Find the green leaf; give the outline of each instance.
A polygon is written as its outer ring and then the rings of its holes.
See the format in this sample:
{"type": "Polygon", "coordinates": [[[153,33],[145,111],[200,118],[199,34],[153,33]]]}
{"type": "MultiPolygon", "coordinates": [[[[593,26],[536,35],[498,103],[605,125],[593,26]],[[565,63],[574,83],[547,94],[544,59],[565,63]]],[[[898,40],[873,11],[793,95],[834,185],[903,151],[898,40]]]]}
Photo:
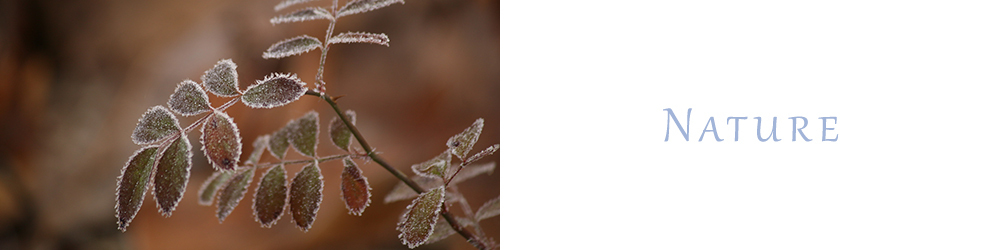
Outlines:
{"type": "Polygon", "coordinates": [[[444,186],[432,189],[418,196],[406,209],[401,220],[397,225],[397,229],[401,232],[398,236],[404,245],[406,245],[411,249],[421,245],[428,240],[434,230],[441,207],[445,197],[444,186]]]}
{"type": "Polygon", "coordinates": [[[341,187],[342,197],[348,210],[348,213],[354,215],[361,216],[365,209],[371,202],[371,198],[370,187],[367,178],[363,175],[361,170],[351,158],[343,158],[344,169],[342,175],[341,187]]]}
{"type": "Polygon", "coordinates": [[[154,166],[154,163],[158,147],[147,147],[138,150],[132,155],[126,163],[118,180],[116,202],[115,208],[117,221],[119,229],[124,232],[140,208],[148,186],[154,166]]]}
{"type": "Polygon", "coordinates": [[[242,152],[242,146],[239,131],[231,117],[220,111],[215,111],[204,124],[201,131],[202,134],[201,139],[202,149],[209,162],[218,170],[231,170],[236,168],[239,159],[242,152]]]}
{"type": "Polygon", "coordinates": [[[215,171],[213,175],[206,179],[199,190],[199,204],[202,205],[207,206],[211,205],[214,200],[216,193],[220,188],[223,185],[228,182],[233,173],[232,171],[215,171]]]}
{"type": "Polygon", "coordinates": [[[245,162],[245,164],[257,164],[262,156],[264,151],[268,146],[270,138],[270,135],[264,135],[258,136],[255,140],[253,144],[253,150],[251,154],[245,162]]]}
{"type": "Polygon", "coordinates": [[[251,167],[237,168],[233,176],[219,192],[218,203],[217,216],[220,222],[223,222],[224,220],[238,204],[244,196],[253,177],[255,168],[251,167]]]}
{"type": "Polygon", "coordinates": [[[305,21],[323,19],[332,20],[335,18],[329,12],[324,9],[313,7],[310,7],[303,9],[290,13],[272,18],[270,21],[273,24],[271,25],[283,23],[300,22],[305,21]]]}
{"type": "Polygon", "coordinates": [[[236,70],[237,66],[231,59],[220,60],[212,69],[207,70],[201,78],[203,83],[209,92],[221,97],[232,97],[240,94],[238,87],[238,75],[236,70]]]}
{"type": "Polygon", "coordinates": [[[262,227],[269,228],[282,216],[287,202],[287,188],[286,171],[283,165],[280,165],[270,168],[261,179],[254,197],[253,208],[255,220],[259,222],[262,227]]]}
{"type": "Polygon", "coordinates": [[[146,111],[140,119],[131,137],[134,143],[141,145],[150,144],[161,140],[174,133],[178,133],[181,129],[178,122],[177,118],[164,107],[162,106],[155,106],[146,111]]]}
{"type": "Polygon", "coordinates": [[[181,136],[170,144],[159,158],[154,179],[154,196],[161,213],[169,218],[177,204],[182,198],[187,185],[190,174],[191,162],[192,155],[190,150],[191,146],[187,137],[182,132],[181,136]]]}
{"type": "Polygon", "coordinates": [[[208,96],[201,86],[190,80],[185,80],[178,85],[168,102],[168,107],[173,111],[183,116],[191,116],[206,112],[212,109],[208,100],[208,96]]]}
{"type": "Polygon", "coordinates": [[[412,165],[411,168],[418,175],[430,177],[445,178],[445,174],[446,170],[451,163],[451,150],[447,150],[433,158],[422,163],[412,165]]]}
{"type": "Polygon", "coordinates": [[[287,39],[276,43],[270,46],[263,54],[263,58],[267,59],[276,58],[282,58],[301,54],[321,47],[322,43],[319,39],[306,35],[296,37],[287,39]]]}
{"type": "Polygon", "coordinates": [[[460,133],[448,139],[447,145],[452,151],[452,153],[460,159],[464,159],[477,141],[483,128],[483,119],[479,118],[468,128],[461,133],[460,133]]]}
{"type": "Polygon", "coordinates": [[[475,220],[478,221],[500,215],[500,197],[498,197],[485,202],[478,210],[475,216],[475,220]]]}
{"type": "MultiPolygon", "coordinates": [[[[339,116],[334,116],[330,124],[330,133],[331,139],[334,145],[343,150],[349,151],[349,147],[352,141],[353,135],[347,125],[341,120],[339,116]]],[[[343,114],[350,121],[352,125],[356,125],[356,113],[352,110],[348,110],[343,114]]]]}
{"type": "Polygon", "coordinates": [[[355,0],[348,3],[341,7],[337,13],[337,18],[341,17],[354,14],[362,13],[382,8],[390,5],[396,3],[404,3],[404,0],[355,0]]]}
{"type": "Polygon", "coordinates": [[[319,121],[318,114],[314,111],[309,111],[303,116],[288,123],[286,127],[288,130],[288,137],[292,147],[301,154],[306,156],[315,157],[318,144],[319,126],[319,121]]]}
{"type": "Polygon", "coordinates": [[[287,127],[283,127],[271,135],[268,144],[268,149],[272,154],[274,156],[279,159],[284,159],[286,153],[289,146],[289,142],[288,138],[289,134],[287,127]]]}
{"type": "Polygon", "coordinates": [[[307,90],[304,83],[295,75],[281,74],[271,74],[263,80],[257,80],[255,85],[250,86],[241,98],[242,102],[249,107],[254,108],[272,108],[285,105],[299,99],[307,90]]]}
{"type": "Polygon", "coordinates": [[[318,167],[318,163],[314,162],[306,166],[293,178],[289,192],[289,206],[293,221],[297,227],[304,231],[308,231],[314,221],[322,200],[323,178],[318,167]]]}

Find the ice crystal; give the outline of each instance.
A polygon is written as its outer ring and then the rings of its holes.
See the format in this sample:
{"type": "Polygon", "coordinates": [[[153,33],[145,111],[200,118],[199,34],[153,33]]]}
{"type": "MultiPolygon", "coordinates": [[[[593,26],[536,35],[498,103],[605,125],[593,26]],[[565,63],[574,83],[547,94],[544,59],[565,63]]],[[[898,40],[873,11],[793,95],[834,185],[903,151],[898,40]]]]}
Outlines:
{"type": "Polygon", "coordinates": [[[269,20],[273,24],[287,23],[294,22],[298,22],[321,19],[328,19],[330,20],[334,19],[333,15],[324,9],[313,7],[302,9],[291,13],[275,17],[269,20]]]}
{"type": "Polygon", "coordinates": [[[440,210],[445,197],[444,186],[432,189],[418,196],[406,209],[401,220],[397,225],[397,229],[401,232],[398,236],[404,245],[406,245],[411,249],[421,245],[428,240],[435,227],[440,210]]]}
{"type": "Polygon", "coordinates": [[[218,170],[231,170],[235,168],[240,157],[242,146],[239,131],[231,117],[224,113],[216,110],[208,119],[203,126],[201,139],[202,149],[209,162],[218,170]]]}
{"type": "Polygon", "coordinates": [[[443,178],[447,168],[451,163],[451,155],[450,150],[446,150],[446,151],[431,159],[422,163],[412,165],[411,168],[416,174],[423,176],[432,177],[443,178]]]}
{"type": "Polygon", "coordinates": [[[224,220],[238,204],[244,196],[247,191],[255,171],[253,167],[237,168],[234,174],[221,190],[219,191],[217,216],[221,224],[224,220]]]}
{"type": "MultiPolygon", "coordinates": [[[[350,130],[345,123],[341,120],[339,116],[334,116],[330,124],[330,136],[332,141],[334,145],[343,150],[349,151],[349,147],[352,141],[353,136],[350,130]]],[[[356,125],[356,113],[352,110],[348,110],[344,112],[344,116],[350,121],[352,125],[356,125]]]]}
{"type": "Polygon", "coordinates": [[[342,174],[341,188],[342,194],[342,198],[348,210],[348,213],[354,215],[361,216],[365,209],[371,202],[371,198],[370,187],[367,178],[363,174],[361,170],[351,158],[344,158],[343,160],[344,168],[342,174]]]}
{"type": "Polygon", "coordinates": [[[315,157],[316,150],[318,145],[319,123],[318,113],[314,111],[309,111],[304,116],[292,121],[286,125],[289,140],[294,149],[303,155],[315,157]]]}
{"type": "Polygon", "coordinates": [[[117,221],[119,229],[124,232],[140,208],[146,192],[154,166],[154,163],[158,147],[146,147],[136,151],[129,159],[121,171],[121,175],[118,179],[116,202],[115,208],[117,221]]]}
{"type": "Polygon", "coordinates": [[[261,55],[266,59],[275,58],[282,58],[295,55],[298,55],[315,49],[321,47],[322,43],[319,39],[306,35],[300,36],[283,40],[272,45],[261,55]]]}
{"type": "Polygon", "coordinates": [[[207,206],[211,205],[214,200],[216,193],[221,187],[224,184],[228,182],[233,173],[232,171],[216,171],[209,178],[205,180],[198,192],[199,194],[199,204],[202,205],[207,206]]]}
{"type": "Polygon", "coordinates": [[[490,200],[484,203],[478,210],[475,215],[475,220],[478,221],[500,215],[500,196],[490,200]]]}
{"type": "Polygon", "coordinates": [[[169,218],[177,204],[182,198],[187,185],[190,174],[191,164],[191,146],[187,137],[182,133],[180,137],[173,142],[166,149],[160,157],[156,169],[154,180],[154,196],[161,213],[169,218]]]}
{"type": "Polygon", "coordinates": [[[232,97],[240,94],[238,87],[238,75],[236,70],[237,66],[231,59],[225,59],[220,61],[211,69],[207,70],[201,78],[202,82],[208,91],[218,96],[225,97],[232,97]]]}
{"type": "Polygon", "coordinates": [[[477,141],[483,128],[483,119],[479,118],[468,128],[459,134],[451,137],[447,142],[447,146],[452,149],[452,153],[460,159],[465,159],[465,157],[477,141]]]}
{"type": "Polygon", "coordinates": [[[308,2],[315,1],[316,0],[285,0],[275,6],[274,9],[275,11],[279,11],[290,6],[308,2]]]}
{"type": "Polygon", "coordinates": [[[259,222],[262,227],[269,228],[281,217],[284,211],[287,200],[287,188],[286,171],[283,165],[280,165],[270,168],[261,179],[254,196],[253,208],[255,220],[259,222]]]}
{"type": "Polygon", "coordinates": [[[257,80],[255,85],[249,87],[242,97],[243,103],[249,107],[254,108],[271,108],[285,105],[298,99],[307,91],[305,84],[296,75],[280,74],[271,74],[263,80],[257,80]]]}
{"type": "Polygon", "coordinates": [[[304,231],[308,231],[314,221],[322,199],[323,177],[316,163],[315,162],[306,166],[293,178],[289,191],[289,207],[293,222],[297,227],[304,231]]]}
{"type": "Polygon", "coordinates": [[[344,16],[366,12],[382,8],[390,5],[396,3],[404,3],[404,0],[354,0],[341,7],[337,13],[337,18],[344,16]]]}
{"type": "Polygon", "coordinates": [[[361,32],[346,32],[333,37],[328,41],[329,44],[346,43],[368,43],[381,45],[389,47],[389,38],[384,34],[377,34],[361,32]]]}
{"type": "Polygon", "coordinates": [[[173,111],[183,116],[190,116],[199,114],[211,110],[210,104],[208,100],[208,96],[201,86],[193,81],[189,80],[183,80],[177,87],[168,102],[168,107],[173,111]]]}
{"type": "Polygon", "coordinates": [[[141,145],[153,143],[163,139],[169,135],[179,132],[181,128],[176,117],[164,107],[158,105],[147,110],[140,119],[131,137],[134,143],[141,145]]]}

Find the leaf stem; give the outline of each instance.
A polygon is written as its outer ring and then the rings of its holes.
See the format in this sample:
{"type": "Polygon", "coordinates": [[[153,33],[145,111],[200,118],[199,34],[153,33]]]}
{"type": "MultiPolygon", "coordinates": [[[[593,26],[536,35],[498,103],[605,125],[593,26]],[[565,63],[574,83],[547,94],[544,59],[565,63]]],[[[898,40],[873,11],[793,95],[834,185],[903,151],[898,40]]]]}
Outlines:
{"type": "Polygon", "coordinates": [[[273,166],[281,164],[291,164],[312,163],[314,160],[320,163],[332,160],[344,158],[351,156],[348,154],[342,154],[340,155],[332,155],[314,159],[292,160],[288,161],[284,161],[269,163],[265,163],[251,164],[257,168],[264,168],[273,166]]]}
{"type": "MultiPolygon", "coordinates": [[[[426,191],[403,173],[392,167],[373,151],[372,148],[356,127],[355,125],[349,122],[343,122],[348,128],[371,159],[381,166],[412,189],[418,193],[425,193],[426,191]]],[[[455,220],[453,215],[449,212],[446,204],[442,204],[441,216],[450,224],[453,229],[465,238],[474,246],[479,249],[487,249],[486,245],[470,231],[464,228],[455,220]]],[[[326,101],[334,110],[342,121],[349,121],[348,117],[342,111],[333,99],[324,93],[310,90],[304,94],[309,95],[316,96],[326,101]]]]}

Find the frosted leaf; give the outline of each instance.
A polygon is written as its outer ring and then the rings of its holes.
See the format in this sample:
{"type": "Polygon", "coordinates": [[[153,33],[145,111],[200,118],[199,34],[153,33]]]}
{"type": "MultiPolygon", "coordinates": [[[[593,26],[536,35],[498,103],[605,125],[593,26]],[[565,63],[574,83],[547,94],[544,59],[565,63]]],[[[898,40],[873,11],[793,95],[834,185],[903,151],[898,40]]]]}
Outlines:
{"type": "Polygon", "coordinates": [[[324,9],[313,7],[302,9],[294,12],[272,18],[270,21],[273,24],[287,23],[294,22],[299,22],[312,20],[323,19],[333,20],[335,18],[329,12],[324,9]]]}
{"type": "Polygon", "coordinates": [[[268,149],[272,154],[274,156],[279,159],[283,159],[286,154],[287,150],[289,146],[288,133],[287,127],[282,128],[272,134],[268,142],[268,149]]]}
{"type": "Polygon", "coordinates": [[[163,139],[169,135],[179,132],[181,128],[176,117],[164,107],[158,105],[147,110],[140,119],[131,137],[134,143],[141,145],[153,143],[163,139]]]}
{"type": "Polygon", "coordinates": [[[275,11],[279,11],[290,6],[294,5],[308,2],[315,1],[316,0],[285,0],[275,6],[274,9],[275,11]]]}
{"type": "Polygon", "coordinates": [[[397,225],[397,229],[401,232],[398,236],[404,245],[406,245],[411,249],[421,245],[427,241],[433,231],[445,197],[444,186],[432,189],[418,196],[406,209],[401,220],[397,225]]]}
{"type": "MultiPolygon", "coordinates": [[[[452,180],[448,185],[453,185],[464,181],[485,173],[486,174],[492,174],[496,166],[496,162],[488,162],[490,163],[472,164],[464,167],[452,180]]],[[[449,171],[447,176],[451,176],[459,168],[456,166],[452,166],[449,171]]]]}
{"type": "Polygon", "coordinates": [[[322,200],[323,178],[316,162],[306,166],[293,178],[289,192],[289,206],[293,222],[299,228],[304,231],[308,231],[315,219],[320,204],[322,200]]]}
{"type": "MultiPolygon", "coordinates": [[[[334,145],[343,150],[348,151],[350,145],[352,141],[353,135],[350,130],[345,123],[341,120],[339,116],[334,116],[330,124],[330,136],[332,141],[334,145]]],[[[347,110],[344,114],[350,121],[352,125],[356,124],[356,113],[352,110],[347,110]]]]}
{"type": "Polygon", "coordinates": [[[219,61],[214,67],[206,71],[201,78],[202,82],[208,91],[218,96],[225,97],[232,97],[240,94],[238,87],[238,75],[236,70],[237,66],[231,59],[225,59],[219,61]]]}
{"type": "Polygon", "coordinates": [[[453,151],[451,152],[460,159],[465,159],[465,157],[477,141],[483,128],[483,119],[479,118],[468,128],[459,134],[458,134],[448,139],[447,146],[453,151]]]}
{"type": "Polygon", "coordinates": [[[422,176],[431,177],[443,178],[447,168],[451,163],[451,155],[450,150],[446,150],[441,154],[429,160],[422,163],[412,165],[411,168],[415,173],[422,176]]]}
{"type": "Polygon", "coordinates": [[[177,204],[182,198],[190,175],[191,163],[191,146],[187,137],[182,133],[180,137],[170,144],[159,158],[154,179],[154,197],[160,210],[161,214],[167,217],[171,215],[177,204]]]}
{"type": "Polygon", "coordinates": [[[282,58],[295,55],[298,55],[315,49],[321,47],[322,43],[319,39],[306,35],[287,39],[276,43],[269,47],[262,55],[264,59],[277,58],[282,58]]]}
{"type": "Polygon", "coordinates": [[[328,42],[329,44],[348,43],[368,43],[381,45],[389,47],[389,38],[384,34],[377,34],[361,32],[347,32],[345,33],[341,33],[336,36],[332,37],[328,42]]]}
{"type": "Polygon", "coordinates": [[[475,216],[475,220],[478,221],[500,215],[500,197],[498,197],[485,202],[478,210],[475,216]]]}
{"type": "Polygon", "coordinates": [[[239,131],[231,117],[224,113],[219,111],[215,111],[204,124],[201,131],[202,135],[201,137],[202,149],[209,162],[218,170],[231,170],[235,168],[242,152],[242,146],[239,131]]]}
{"type": "MultiPolygon", "coordinates": [[[[384,198],[384,203],[389,203],[397,201],[410,199],[417,197],[417,193],[408,186],[404,182],[400,181],[384,198]]],[[[411,178],[417,185],[425,189],[433,187],[442,186],[443,182],[440,178],[436,178],[417,175],[411,178]]]]}
{"type": "Polygon", "coordinates": [[[283,165],[278,165],[270,169],[261,179],[255,194],[253,204],[253,208],[255,220],[259,222],[262,227],[269,228],[283,215],[287,200],[287,188],[286,171],[283,165]]]}
{"type": "Polygon", "coordinates": [[[223,184],[227,183],[232,175],[233,171],[216,171],[209,178],[205,180],[198,192],[199,194],[199,204],[205,206],[211,205],[214,200],[217,191],[221,188],[223,184]]]}
{"type": "Polygon", "coordinates": [[[404,0],[354,0],[349,2],[339,9],[337,13],[337,18],[344,16],[366,12],[382,8],[390,5],[396,3],[404,3],[404,0]]]}
{"type": "Polygon", "coordinates": [[[168,107],[173,111],[183,116],[190,116],[199,114],[211,110],[210,104],[208,100],[208,95],[198,84],[190,80],[185,80],[178,85],[168,102],[168,107]]]}
{"type": "MultiPolygon", "coordinates": [[[[435,226],[434,231],[428,239],[424,244],[430,244],[444,239],[448,237],[457,233],[451,226],[444,218],[439,218],[435,226]]],[[[473,225],[472,221],[464,218],[459,217],[455,217],[456,221],[463,227],[473,225]]]]}
{"type": "Polygon", "coordinates": [[[245,162],[245,164],[251,165],[253,164],[257,164],[262,156],[264,151],[268,146],[270,138],[270,135],[264,135],[258,136],[255,140],[253,144],[253,150],[251,154],[245,162]]]}
{"type": "Polygon", "coordinates": [[[241,98],[243,103],[249,107],[254,108],[271,108],[285,105],[298,99],[307,91],[305,84],[296,75],[280,74],[271,74],[263,80],[257,80],[255,85],[250,86],[241,98]]]}
{"type": "Polygon", "coordinates": [[[465,160],[466,163],[469,163],[477,161],[481,159],[486,156],[492,155],[493,154],[497,151],[499,150],[499,144],[495,144],[474,155],[465,160]]]}
{"type": "Polygon", "coordinates": [[[319,121],[318,114],[314,111],[309,111],[303,116],[288,123],[285,128],[287,128],[289,140],[294,149],[303,155],[308,156],[315,157],[316,150],[318,145],[319,125],[319,121]]]}
{"type": "Polygon", "coordinates": [[[219,191],[217,216],[221,224],[224,220],[238,204],[242,199],[247,191],[255,171],[255,168],[251,167],[247,167],[234,170],[234,174],[221,190],[219,191]]]}
{"type": "Polygon", "coordinates": [[[122,170],[121,175],[118,179],[115,210],[119,230],[124,232],[140,208],[144,198],[150,179],[153,170],[157,147],[147,147],[138,150],[129,158],[122,170]]]}
{"type": "Polygon", "coordinates": [[[354,215],[361,216],[364,211],[371,203],[371,189],[367,179],[362,173],[361,169],[357,166],[355,162],[349,158],[344,158],[343,162],[344,167],[341,184],[342,198],[348,210],[348,213],[354,215]]]}

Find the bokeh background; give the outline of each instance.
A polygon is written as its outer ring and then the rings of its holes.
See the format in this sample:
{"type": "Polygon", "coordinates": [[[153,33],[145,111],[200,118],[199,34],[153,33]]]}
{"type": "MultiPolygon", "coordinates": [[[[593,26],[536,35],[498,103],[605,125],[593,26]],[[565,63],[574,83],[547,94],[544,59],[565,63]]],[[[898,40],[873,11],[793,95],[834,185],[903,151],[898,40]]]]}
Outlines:
{"type": "MultiPolygon", "coordinates": [[[[398,181],[372,162],[361,167],[373,186],[373,203],[361,217],[348,215],[339,196],[340,163],[327,162],[322,167],[326,180],[321,208],[312,229],[305,234],[293,226],[287,213],[273,228],[265,229],[252,219],[250,192],[223,224],[217,221],[214,207],[198,206],[194,193],[212,170],[200,151],[195,151],[191,177],[185,197],[169,219],[159,214],[150,196],[125,234],[117,230],[114,214],[115,186],[123,164],[137,147],[129,137],[140,115],[151,106],[164,105],[178,82],[199,77],[220,59],[231,58],[237,64],[241,89],[272,72],[296,73],[311,84],[316,71],[319,51],[284,59],[261,59],[262,52],[272,43],[302,34],[322,37],[326,24],[321,21],[275,25],[268,22],[278,1],[136,1],[114,0],[72,1],[0,0],[0,249],[406,249],[398,240],[395,225],[408,202],[384,204],[381,199],[398,181]]],[[[445,149],[445,141],[481,116],[487,122],[475,151],[499,142],[500,83],[499,66],[499,0],[412,0],[407,3],[344,18],[337,23],[337,32],[360,31],[388,34],[391,47],[363,44],[332,45],[325,74],[331,96],[343,95],[340,106],[357,111],[359,129],[392,165],[410,174],[409,165],[434,157],[445,149]]],[[[290,105],[268,110],[254,110],[238,104],[227,110],[240,128],[246,156],[253,138],[273,131],[310,110],[318,111],[325,128],[334,112],[316,97],[306,96],[290,105]]],[[[473,207],[499,195],[500,165],[492,175],[478,177],[460,185],[473,207]]],[[[471,249],[459,235],[421,249],[471,249]]],[[[499,242],[500,222],[495,218],[482,222],[486,234],[499,242]]],[[[324,133],[319,151],[325,155],[337,153],[324,133]]],[[[315,1],[308,6],[328,6],[330,1],[315,1]]],[[[197,118],[181,118],[182,126],[197,118]]],[[[302,166],[288,167],[290,176],[302,166]]],[[[484,159],[499,162],[499,154],[484,159]]],[[[214,106],[228,99],[213,98],[214,106]]],[[[193,148],[201,148],[195,138],[193,148]]]]}

